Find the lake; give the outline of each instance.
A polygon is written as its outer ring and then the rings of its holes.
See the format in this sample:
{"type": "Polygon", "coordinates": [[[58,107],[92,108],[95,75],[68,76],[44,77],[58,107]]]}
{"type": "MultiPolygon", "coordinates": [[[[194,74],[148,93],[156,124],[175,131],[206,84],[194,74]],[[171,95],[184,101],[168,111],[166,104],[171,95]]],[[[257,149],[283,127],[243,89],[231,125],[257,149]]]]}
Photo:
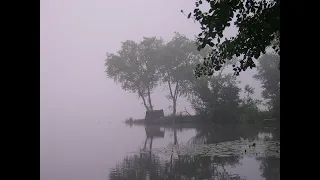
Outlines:
{"type": "Polygon", "coordinates": [[[184,125],[177,125],[173,127],[162,127],[152,126],[148,127],[140,126],[130,126],[121,122],[109,121],[102,118],[78,117],[79,121],[74,121],[74,117],[67,117],[55,121],[51,119],[41,119],[40,160],[40,174],[41,180],[111,180],[139,179],[143,180],[172,179],[221,179],[225,180],[234,179],[240,180],[244,179],[251,180],[280,180],[280,128],[269,128],[241,125],[218,128],[211,125],[202,126],[184,125]]]}

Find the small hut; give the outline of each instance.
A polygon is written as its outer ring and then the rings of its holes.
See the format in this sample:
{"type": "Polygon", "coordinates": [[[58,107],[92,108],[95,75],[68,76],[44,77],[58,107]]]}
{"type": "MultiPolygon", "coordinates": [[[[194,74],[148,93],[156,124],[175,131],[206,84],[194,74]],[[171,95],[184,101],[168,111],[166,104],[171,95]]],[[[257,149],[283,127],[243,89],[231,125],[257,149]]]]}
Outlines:
{"type": "Polygon", "coordinates": [[[147,122],[154,121],[152,120],[158,119],[162,117],[164,117],[164,113],[163,109],[159,110],[152,110],[146,111],[145,120],[147,122]]]}

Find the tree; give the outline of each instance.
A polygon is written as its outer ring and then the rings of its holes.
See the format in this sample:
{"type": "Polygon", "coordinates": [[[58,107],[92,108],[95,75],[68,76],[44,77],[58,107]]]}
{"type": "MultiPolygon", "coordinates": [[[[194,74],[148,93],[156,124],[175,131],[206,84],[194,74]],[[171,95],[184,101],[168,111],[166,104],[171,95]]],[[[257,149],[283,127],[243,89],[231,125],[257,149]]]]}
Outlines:
{"type": "Polygon", "coordinates": [[[276,54],[264,54],[259,60],[259,64],[257,68],[258,72],[254,76],[255,79],[259,80],[262,84],[263,91],[262,92],[262,97],[267,100],[267,105],[271,111],[272,111],[274,116],[278,119],[280,118],[280,73],[277,68],[279,63],[280,63],[280,58],[281,57],[276,54]]]}
{"type": "Polygon", "coordinates": [[[111,53],[107,54],[105,62],[107,77],[112,78],[116,83],[120,84],[124,90],[129,91],[133,93],[137,93],[139,98],[141,98],[145,107],[147,111],[153,109],[151,97],[153,90],[157,85],[158,81],[156,66],[155,62],[159,59],[158,49],[162,46],[163,41],[154,37],[150,38],[144,38],[142,42],[138,43],[129,40],[122,43],[121,49],[115,54],[111,53]],[[146,102],[146,96],[149,99],[146,102]]]}
{"type": "Polygon", "coordinates": [[[237,59],[233,58],[233,59],[225,63],[219,72],[215,72],[212,77],[201,77],[195,80],[193,84],[192,83],[191,94],[192,94],[189,99],[196,113],[197,114],[216,122],[221,123],[234,123],[238,120],[239,106],[241,102],[240,95],[241,90],[237,85],[239,82],[236,75],[235,77],[232,73],[224,73],[224,71],[230,64],[234,63],[237,59]]]}
{"type": "Polygon", "coordinates": [[[238,118],[237,114],[239,109],[240,101],[240,93],[239,95],[241,89],[237,86],[237,77],[231,74],[224,74],[220,73],[220,74],[216,76],[212,76],[212,78],[202,78],[194,87],[194,95],[192,99],[191,98],[191,103],[197,114],[203,115],[212,121],[219,123],[233,123],[237,122],[238,118]]]}
{"type": "Polygon", "coordinates": [[[176,116],[177,101],[180,96],[187,96],[188,92],[189,79],[194,77],[193,69],[196,67],[194,62],[200,59],[199,53],[196,49],[195,43],[189,39],[185,36],[178,33],[176,33],[172,40],[165,44],[162,50],[162,57],[160,62],[159,60],[159,71],[163,84],[166,84],[169,90],[169,94],[167,96],[168,99],[172,100],[172,108],[173,110],[172,115],[176,116]]]}
{"type": "Polygon", "coordinates": [[[195,4],[196,6],[193,12],[188,14],[188,19],[193,15],[194,19],[200,23],[202,32],[198,36],[198,50],[202,49],[208,46],[212,46],[212,51],[208,57],[204,59],[203,65],[197,65],[196,74],[198,77],[202,75],[212,75],[214,71],[218,71],[226,61],[233,58],[234,56],[241,57],[240,66],[234,66],[234,70],[237,75],[242,71],[245,71],[248,67],[252,68],[256,66],[252,58],[258,59],[261,54],[265,54],[267,48],[271,46],[278,54],[280,57],[280,0],[206,0],[196,0],[195,4]],[[222,40],[225,29],[233,23],[238,29],[238,33],[236,36],[222,40]],[[203,4],[203,2],[208,2],[210,7],[208,12],[203,12],[200,8],[203,4]]]}
{"type": "Polygon", "coordinates": [[[244,89],[245,96],[242,100],[241,107],[242,112],[241,113],[241,121],[244,123],[254,123],[258,120],[260,113],[258,106],[260,103],[261,105],[261,100],[255,99],[252,97],[254,93],[254,88],[249,85],[246,85],[244,89]]]}
{"type": "Polygon", "coordinates": [[[144,74],[143,75],[144,79],[146,79],[147,89],[148,98],[149,102],[150,110],[153,110],[153,106],[151,102],[151,94],[153,90],[158,84],[159,78],[157,72],[157,61],[159,61],[161,57],[159,51],[159,50],[163,45],[163,40],[161,39],[157,39],[156,37],[152,37],[150,38],[144,38],[144,39],[140,44],[140,57],[142,64],[142,70],[144,74]]]}

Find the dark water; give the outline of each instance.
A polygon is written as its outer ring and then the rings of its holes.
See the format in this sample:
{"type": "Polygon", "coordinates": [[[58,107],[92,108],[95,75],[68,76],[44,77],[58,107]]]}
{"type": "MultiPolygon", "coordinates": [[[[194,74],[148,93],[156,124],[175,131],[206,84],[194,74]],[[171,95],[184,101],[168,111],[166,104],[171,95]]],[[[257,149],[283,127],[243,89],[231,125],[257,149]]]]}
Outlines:
{"type": "Polygon", "coordinates": [[[41,130],[41,180],[112,180],[139,179],[143,180],[172,179],[221,179],[274,180],[280,179],[280,130],[276,129],[247,126],[233,126],[214,129],[211,125],[194,127],[190,126],[170,128],[135,126],[131,127],[120,122],[98,121],[80,121],[76,123],[67,120],[59,123],[42,123],[41,130]]]}

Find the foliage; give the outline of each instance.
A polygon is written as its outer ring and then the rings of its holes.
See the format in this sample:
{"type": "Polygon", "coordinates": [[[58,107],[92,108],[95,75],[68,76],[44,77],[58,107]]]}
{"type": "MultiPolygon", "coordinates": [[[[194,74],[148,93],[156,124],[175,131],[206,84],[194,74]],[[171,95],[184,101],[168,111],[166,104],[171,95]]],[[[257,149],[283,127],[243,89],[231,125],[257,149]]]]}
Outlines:
{"type": "Polygon", "coordinates": [[[113,79],[117,83],[121,84],[122,88],[129,91],[133,93],[137,93],[138,97],[142,98],[146,110],[152,110],[153,106],[151,100],[151,96],[153,89],[157,86],[158,78],[159,78],[156,73],[156,62],[160,57],[158,49],[162,46],[162,40],[154,37],[149,38],[144,38],[142,42],[138,43],[129,40],[122,43],[121,49],[119,50],[117,54],[107,54],[107,59],[105,60],[106,72],[108,77],[113,79]],[[148,103],[146,102],[145,97],[148,97],[148,103]]]}
{"type": "Polygon", "coordinates": [[[258,107],[258,105],[262,103],[262,101],[260,100],[255,99],[252,97],[254,93],[254,88],[249,86],[250,85],[246,85],[244,89],[245,93],[245,97],[242,99],[241,108],[241,122],[244,123],[251,123],[249,124],[255,123],[259,120],[261,120],[260,118],[261,116],[260,111],[258,107]]]}
{"type": "MultiPolygon", "coordinates": [[[[129,40],[122,43],[120,50],[115,54],[108,54],[105,65],[107,76],[111,78],[125,90],[135,93],[142,99],[146,110],[153,110],[153,105],[151,99],[151,95],[154,89],[159,85],[167,85],[169,91],[167,98],[172,100],[173,114],[175,117],[176,113],[177,101],[179,97],[187,97],[197,114],[215,123],[254,123],[258,120],[270,115],[260,111],[258,107],[261,101],[253,98],[254,89],[248,85],[244,88],[246,96],[240,100],[240,94],[241,89],[238,86],[237,76],[233,74],[223,74],[223,70],[230,65],[234,65],[238,60],[236,57],[224,62],[219,72],[213,72],[211,77],[205,76],[200,78],[196,78],[194,69],[201,60],[211,49],[207,46],[199,52],[196,48],[196,43],[185,36],[175,32],[175,36],[170,41],[166,43],[161,39],[154,37],[144,38],[142,42],[137,43],[129,40]]],[[[253,77],[261,81],[263,90],[262,97],[268,100],[268,106],[273,117],[280,118],[280,74],[278,67],[280,60],[280,56],[276,54],[265,54],[259,60],[258,73],[253,77]]]]}
{"type": "Polygon", "coordinates": [[[190,40],[186,36],[176,33],[172,40],[165,44],[162,39],[158,39],[154,37],[146,38],[141,42],[137,43],[133,41],[129,41],[123,42],[120,51],[116,54],[108,54],[106,59],[107,75],[110,78],[114,79],[115,82],[121,84],[122,88],[133,93],[137,93],[138,97],[142,98],[146,110],[152,110],[153,106],[151,102],[151,95],[154,89],[161,83],[167,85],[169,90],[168,99],[172,100],[173,115],[176,115],[177,99],[181,96],[187,96],[190,88],[190,83],[195,80],[194,71],[196,65],[200,60],[202,58],[205,51],[198,51],[194,41],[190,40]],[[148,101],[144,98],[147,97],[148,101]]]}
{"type": "Polygon", "coordinates": [[[206,75],[212,75],[214,71],[220,70],[225,62],[235,56],[243,58],[240,61],[240,66],[234,67],[235,74],[239,74],[239,72],[244,71],[249,67],[251,68],[255,67],[255,63],[253,62],[253,58],[258,59],[261,54],[265,54],[268,47],[272,46],[272,47],[280,56],[280,0],[206,0],[196,0],[195,4],[196,6],[193,12],[188,14],[188,18],[190,18],[192,14],[194,19],[200,23],[202,32],[198,36],[199,50],[208,46],[212,46],[212,51],[201,66],[199,63],[196,72],[197,76],[206,75]],[[225,29],[232,24],[238,28],[238,34],[233,37],[223,39],[225,29]],[[209,10],[205,12],[199,8],[203,6],[204,2],[207,2],[209,6],[209,10]]]}
{"type": "Polygon", "coordinates": [[[269,108],[273,113],[273,116],[278,119],[280,118],[280,72],[279,72],[277,67],[280,62],[280,56],[279,56],[275,54],[264,54],[259,60],[259,65],[257,68],[258,71],[256,75],[254,75],[254,78],[260,81],[262,84],[263,91],[262,92],[262,97],[267,100],[267,104],[269,108]]]}
{"type": "Polygon", "coordinates": [[[169,95],[166,97],[172,101],[173,115],[176,115],[176,111],[177,101],[178,97],[185,96],[189,93],[188,88],[190,83],[194,78],[194,73],[193,71],[195,67],[195,62],[199,62],[200,56],[197,50],[194,42],[189,39],[185,36],[178,33],[176,33],[172,40],[165,44],[164,48],[162,50],[161,59],[158,65],[159,73],[163,84],[166,84],[169,90],[169,95]]]}
{"type": "Polygon", "coordinates": [[[240,102],[240,98],[239,94],[241,90],[237,85],[237,77],[230,74],[220,75],[209,78],[204,78],[198,81],[193,92],[194,93],[191,102],[197,114],[203,114],[204,116],[217,123],[234,123],[238,121],[238,117],[237,116],[239,108],[240,102]]]}

